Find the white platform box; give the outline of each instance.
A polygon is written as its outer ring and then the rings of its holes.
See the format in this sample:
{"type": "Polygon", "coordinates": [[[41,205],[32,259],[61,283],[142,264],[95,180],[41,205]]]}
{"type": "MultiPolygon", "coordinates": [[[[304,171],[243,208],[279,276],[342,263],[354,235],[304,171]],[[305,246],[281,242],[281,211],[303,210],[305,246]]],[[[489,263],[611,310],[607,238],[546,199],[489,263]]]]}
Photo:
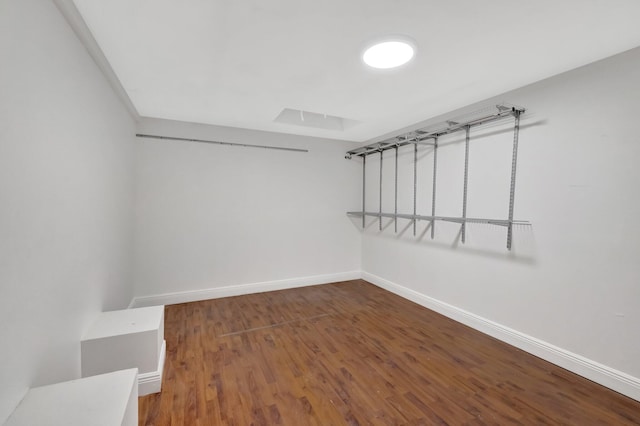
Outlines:
{"type": "Polygon", "coordinates": [[[6,426],[88,426],[138,426],[138,418],[137,369],[129,369],[101,375],[45,386],[30,389],[4,425],[6,426]]]}
{"type": "Polygon", "coordinates": [[[160,392],[165,356],[164,327],[164,306],[147,307],[106,312],[102,312],[86,333],[81,342],[81,368],[83,377],[130,368],[138,368],[138,392],[139,396],[160,392]]]}

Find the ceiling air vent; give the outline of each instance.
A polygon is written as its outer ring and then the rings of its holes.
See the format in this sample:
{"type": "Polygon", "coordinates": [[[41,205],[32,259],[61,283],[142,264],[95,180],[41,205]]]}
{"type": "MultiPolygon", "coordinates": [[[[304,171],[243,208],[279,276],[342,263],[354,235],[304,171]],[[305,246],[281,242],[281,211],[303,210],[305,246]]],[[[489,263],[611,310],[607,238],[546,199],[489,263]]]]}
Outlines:
{"type": "Polygon", "coordinates": [[[335,116],[307,111],[285,108],[274,120],[274,122],[322,129],[343,131],[356,125],[358,121],[335,116]]]}

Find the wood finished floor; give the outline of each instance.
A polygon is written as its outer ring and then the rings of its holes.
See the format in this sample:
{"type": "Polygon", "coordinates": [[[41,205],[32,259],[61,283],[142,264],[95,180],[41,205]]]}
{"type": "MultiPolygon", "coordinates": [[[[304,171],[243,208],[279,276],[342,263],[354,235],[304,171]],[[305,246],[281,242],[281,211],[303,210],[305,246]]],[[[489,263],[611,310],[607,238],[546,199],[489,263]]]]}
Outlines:
{"type": "Polygon", "coordinates": [[[139,425],[433,425],[544,425],[621,425],[640,424],[640,402],[630,399],[367,283],[358,280],[333,284],[167,306],[165,324],[167,352],[162,393],[139,398],[139,425]]]}

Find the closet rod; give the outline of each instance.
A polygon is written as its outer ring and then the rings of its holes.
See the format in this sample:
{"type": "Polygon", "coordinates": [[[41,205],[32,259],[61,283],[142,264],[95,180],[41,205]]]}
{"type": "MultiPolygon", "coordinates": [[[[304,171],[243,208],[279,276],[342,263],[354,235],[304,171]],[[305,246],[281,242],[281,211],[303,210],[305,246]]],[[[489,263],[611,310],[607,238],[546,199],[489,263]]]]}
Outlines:
{"type": "Polygon", "coordinates": [[[155,135],[145,134],[136,134],[136,137],[157,139],[164,140],[184,141],[191,142],[207,143],[214,144],[232,146],[251,148],[257,148],[277,150],[297,152],[310,152],[306,149],[292,148],[275,146],[238,143],[208,140],[190,138],[186,138],[166,136],[155,135]]]}

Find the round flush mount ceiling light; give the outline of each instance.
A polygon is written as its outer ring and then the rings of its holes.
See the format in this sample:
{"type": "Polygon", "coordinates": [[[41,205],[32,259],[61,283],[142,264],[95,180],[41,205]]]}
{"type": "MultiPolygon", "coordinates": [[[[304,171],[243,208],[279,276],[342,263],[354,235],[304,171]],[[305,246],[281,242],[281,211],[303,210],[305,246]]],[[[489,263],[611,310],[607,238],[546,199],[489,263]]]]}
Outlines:
{"type": "Polygon", "coordinates": [[[403,37],[390,37],[385,39],[379,40],[374,44],[369,46],[364,52],[362,56],[363,61],[370,67],[378,69],[389,69],[398,67],[410,61],[415,56],[415,43],[408,39],[403,37]]]}

